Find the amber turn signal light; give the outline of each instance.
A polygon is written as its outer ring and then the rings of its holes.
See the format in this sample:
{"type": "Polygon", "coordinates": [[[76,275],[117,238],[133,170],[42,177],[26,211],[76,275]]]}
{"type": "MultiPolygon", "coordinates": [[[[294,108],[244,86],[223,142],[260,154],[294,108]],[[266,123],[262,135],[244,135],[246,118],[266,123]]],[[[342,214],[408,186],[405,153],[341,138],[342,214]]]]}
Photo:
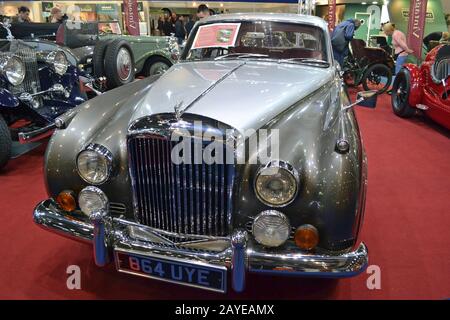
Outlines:
{"type": "Polygon", "coordinates": [[[309,224],[305,224],[297,228],[294,237],[295,242],[298,247],[304,250],[310,250],[314,249],[317,245],[319,241],[319,237],[318,230],[313,226],[309,224]]]}
{"type": "Polygon", "coordinates": [[[65,211],[74,211],[76,208],[76,203],[75,196],[73,192],[69,190],[65,190],[61,192],[60,192],[56,199],[56,201],[61,208],[65,211]]]}

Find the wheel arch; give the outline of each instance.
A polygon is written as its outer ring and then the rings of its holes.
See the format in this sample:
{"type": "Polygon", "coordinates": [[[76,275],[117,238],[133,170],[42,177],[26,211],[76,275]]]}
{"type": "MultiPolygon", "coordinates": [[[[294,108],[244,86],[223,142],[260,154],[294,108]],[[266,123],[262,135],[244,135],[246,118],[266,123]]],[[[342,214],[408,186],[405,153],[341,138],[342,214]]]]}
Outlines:
{"type": "Polygon", "coordinates": [[[408,102],[410,106],[414,107],[422,101],[422,91],[423,87],[421,74],[420,69],[417,65],[412,64],[408,63],[403,66],[402,68],[405,72],[407,79],[410,84],[410,90],[409,95],[408,102]]]}
{"type": "Polygon", "coordinates": [[[174,63],[171,60],[162,54],[157,53],[155,54],[154,54],[147,56],[143,65],[141,72],[145,69],[143,68],[146,67],[154,61],[158,59],[160,59],[165,60],[171,67],[174,63]]]}

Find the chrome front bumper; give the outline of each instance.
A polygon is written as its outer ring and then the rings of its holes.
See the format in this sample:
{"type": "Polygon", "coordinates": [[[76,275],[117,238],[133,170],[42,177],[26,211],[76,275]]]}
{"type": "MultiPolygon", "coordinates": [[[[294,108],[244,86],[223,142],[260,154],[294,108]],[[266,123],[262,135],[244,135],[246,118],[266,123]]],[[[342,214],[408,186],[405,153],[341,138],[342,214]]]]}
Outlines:
{"type": "Polygon", "coordinates": [[[282,253],[274,251],[266,251],[255,243],[243,229],[235,230],[229,239],[229,245],[223,250],[218,251],[198,250],[193,250],[182,245],[155,243],[155,241],[143,241],[132,236],[126,231],[127,227],[140,225],[122,219],[110,218],[107,213],[100,213],[92,215],[89,219],[85,217],[75,217],[59,209],[53,200],[49,199],[37,204],[33,214],[34,221],[45,229],[73,239],[91,243],[93,247],[95,263],[99,266],[103,266],[110,262],[113,250],[136,252],[142,255],[158,255],[170,260],[171,258],[194,264],[204,263],[217,266],[224,266],[231,270],[232,288],[238,292],[243,291],[245,286],[245,277],[247,272],[273,273],[282,275],[311,276],[337,278],[354,276],[364,271],[368,263],[368,252],[366,246],[362,243],[353,251],[338,255],[307,254],[295,252],[282,253]]]}

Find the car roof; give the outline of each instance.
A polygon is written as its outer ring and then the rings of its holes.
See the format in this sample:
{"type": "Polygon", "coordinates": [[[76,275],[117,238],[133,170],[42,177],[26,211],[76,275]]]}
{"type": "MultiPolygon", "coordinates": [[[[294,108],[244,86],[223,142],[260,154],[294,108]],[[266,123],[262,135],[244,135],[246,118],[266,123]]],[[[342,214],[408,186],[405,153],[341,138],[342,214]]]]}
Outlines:
{"type": "Polygon", "coordinates": [[[231,14],[220,14],[211,16],[201,21],[201,24],[206,23],[213,22],[217,22],[231,20],[237,20],[246,21],[259,20],[272,21],[293,23],[297,23],[308,24],[316,26],[326,31],[328,30],[327,24],[322,18],[310,15],[293,14],[277,13],[235,13],[231,14]]]}

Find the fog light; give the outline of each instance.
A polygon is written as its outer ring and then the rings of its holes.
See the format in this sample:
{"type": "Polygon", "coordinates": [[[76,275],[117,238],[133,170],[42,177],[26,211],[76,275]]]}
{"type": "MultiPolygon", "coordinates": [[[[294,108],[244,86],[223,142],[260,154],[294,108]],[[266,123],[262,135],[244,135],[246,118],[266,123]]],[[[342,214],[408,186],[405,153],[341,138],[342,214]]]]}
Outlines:
{"type": "Polygon", "coordinates": [[[102,190],[96,187],[88,186],[81,191],[78,198],[79,205],[82,212],[88,216],[97,211],[104,210],[108,211],[109,207],[109,202],[107,197],[102,190]]]}
{"type": "Polygon", "coordinates": [[[252,231],[256,241],[261,244],[268,247],[276,247],[281,245],[286,242],[289,237],[290,233],[290,225],[287,217],[282,213],[278,211],[272,210],[268,210],[260,213],[255,219],[253,224],[252,231]]]}
{"type": "Polygon", "coordinates": [[[319,237],[318,230],[313,226],[309,224],[305,224],[297,228],[294,238],[296,245],[300,248],[304,250],[310,250],[314,249],[317,245],[319,241],[319,237]]]}
{"type": "Polygon", "coordinates": [[[62,209],[69,212],[74,211],[76,208],[76,202],[75,195],[72,191],[68,190],[64,190],[57,195],[56,201],[61,208],[62,209]]]}

